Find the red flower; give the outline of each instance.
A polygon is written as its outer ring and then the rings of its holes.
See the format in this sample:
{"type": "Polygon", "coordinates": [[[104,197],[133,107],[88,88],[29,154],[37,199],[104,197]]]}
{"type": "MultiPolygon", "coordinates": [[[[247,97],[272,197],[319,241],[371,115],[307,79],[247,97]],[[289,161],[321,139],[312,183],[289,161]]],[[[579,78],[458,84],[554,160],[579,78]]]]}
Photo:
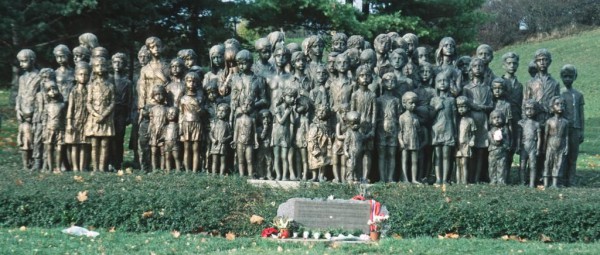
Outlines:
{"type": "Polygon", "coordinates": [[[278,234],[278,230],[277,229],[273,227],[271,227],[263,229],[262,234],[261,232],[261,237],[269,237],[273,234],[278,234]]]}

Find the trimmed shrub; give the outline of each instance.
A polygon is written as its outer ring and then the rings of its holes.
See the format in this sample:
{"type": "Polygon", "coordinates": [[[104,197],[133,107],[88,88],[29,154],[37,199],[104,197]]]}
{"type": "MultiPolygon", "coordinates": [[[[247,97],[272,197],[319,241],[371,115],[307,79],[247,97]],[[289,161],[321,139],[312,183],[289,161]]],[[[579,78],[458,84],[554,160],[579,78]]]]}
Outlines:
{"type": "MultiPolygon", "coordinates": [[[[286,190],[248,185],[244,178],[183,174],[119,175],[113,174],[66,173],[59,175],[12,173],[0,182],[0,227],[34,226],[43,227],[61,227],[73,224],[103,228],[115,227],[121,231],[145,232],[159,230],[189,232],[204,231],[223,234],[230,231],[242,236],[257,236],[275,215],[279,204],[292,197],[325,198],[332,194],[337,198],[350,198],[360,192],[357,186],[327,183],[318,185],[302,184],[299,189],[286,190]],[[249,220],[254,213],[267,219],[262,225],[251,224],[249,220]]],[[[456,233],[462,236],[485,238],[497,238],[503,235],[516,235],[523,238],[538,240],[542,234],[556,241],[592,241],[600,239],[600,194],[594,189],[577,189],[540,190],[521,187],[477,185],[460,186],[454,185],[443,189],[430,186],[420,186],[396,184],[376,184],[369,188],[370,194],[387,207],[390,212],[391,233],[397,233],[405,237],[432,236],[456,233]]]]}

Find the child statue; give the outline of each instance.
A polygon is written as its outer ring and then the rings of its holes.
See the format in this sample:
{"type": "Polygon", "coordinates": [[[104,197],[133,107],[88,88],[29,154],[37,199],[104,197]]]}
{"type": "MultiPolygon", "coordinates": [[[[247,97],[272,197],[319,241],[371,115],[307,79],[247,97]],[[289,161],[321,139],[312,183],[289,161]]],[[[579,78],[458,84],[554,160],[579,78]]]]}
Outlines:
{"type": "Polygon", "coordinates": [[[308,153],[307,148],[308,144],[308,135],[310,126],[309,113],[311,110],[311,103],[309,98],[304,96],[298,96],[295,103],[295,110],[294,108],[296,119],[294,124],[295,132],[294,147],[296,163],[295,167],[297,176],[302,175],[303,179],[301,180],[306,180],[307,172],[308,174],[309,164],[308,153]],[[297,172],[300,171],[301,173],[297,172]]]}
{"type": "Polygon", "coordinates": [[[162,85],[156,85],[152,91],[152,95],[155,105],[148,109],[149,123],[148,130],[150,137],[149,143],[151,151],[151,156],[150,154],[152,171],[156,172],[160,169],[165,169],[164,154],[165,153],[164,148],[164,127],[168,124],[167,115],[167,102],[166,104],[167,95],[166,88],[162,85]]]}
{"type": "Polygon", "coordinates": [[[232,129],[229,122],[228,115],[230,111],[229,105],[225,103],[220,103],[216,108],[216,115],[214,119],[211,119],[211,127],[209,133],[210,144],[209,151],[209,155],[212,159],[211,169],[213,175],[217,175],[217,169],[220,176],[224,176],[227,165],[226,159],[229,151],[226,145],[231,144],[232,134],[232,129]]]}
{"type": "MultiPolygon", "coordinates": [[[[408,58],[404,49],[400,48],[397,48],[390,53],[390,63],[393,68],[393,73],[395,74],[397,83],[396,88],[394,94],[395,97],[400,98],[406,92],[413,89],[414,83],[417,80],[413,81],[412,79],[406,77],[403,72],[403,68],[408,64],[408,58]]],[[[381,88],[384,90],[386,88],[381,88]]]]}
{"type": "Polygon", "coordinates": [[[189,72],[196,72],[202,78],[204,76],[202,72],[201,67],[197,65],[197,60],[198,56],[197,55],[193,49],[183,49],[178,52],[177,57],[178,58],[182,59],[184,62],[185,69],[189,72]]]}
{"type": "MultiPolygon", "coordinates": [[[[298,95],[296,90],[292,88],[285,88],[283,92],[283,102],[275,107],[272,134],[272,143],[274,155],[274,167],[276,176],[275,180],[287,180],[287,174],[292,163],[293,165],[293,154],[287,152],[292,145],[292,137],[294,137],[294,127],[293,125],[295,117],[294,110],[294,105],[297,95],[298,95]]],[[[294,171],[290,171],[290,179],[296,179],[294,171]]]]}
{"type": "Polygon", "coordinates": [[[138,109],[142,109],[146,104],[151,103],[152,99],[151,96],[153,88],[157,85],[163,85],[167,83],[168,79],[168,69],[162,58],[163,43],[158,37],[150,37],[145,40],[145,45],[151,54],[151,59],[140,71],[140,75],[137,86],[138,98],[138,109]]]}
{"type": "Polygon", "coordinates": [[[413,184],[421,184],[418,181],[418,170],[417,168],[418,156],[420,145],[420,140],[419,133],[421,128],[419,119],[414,112],[416,108],[416,105],[418,100],[417,95],[413,92],[407,92],[402,97],[402,105],[406,110],[399,118],[399,144],[402,151],[403,175],[403,179],[405,182],[409,182],[408,175],[410,169],[412,181],[413,184]]]}
{"type": "Polygon", "coordinates": [[[174,107],[168,107],[166,112],[168,122],[163,130],[163,136],[164,144],[163,149],[165,166],[165,170],[169,173],[173,167],[172,162],[176,163],[175,164],[175,171],[179,172],[181,169],[180,153],[179,155],[180,148],[179,141],[180,140],[179,133],[178,112],[178,108],[174,107]]]}
{"type": "Polygon", "coordinates": [[[170,63],[169,67],[170,77],[170,83],[166,84],[167,98],[167,104],[174,107],[178,108],[181,98],[185,93],[185,87],[183,79],[185,72],[184,72],[186,68],[185,63],[182,59],[178,58],[174,58],[170,63]]]}
{"type": "Polygon", "coordinates": [[[35,95],[35,99],[33,117],[32,121],[33,123],[33,153],[34,165],[33,170],[39,170],[44,171],[48,170],[47,165],[47,161],[44,154],[44,139],[43,135],[45,128],[42,118],[47,100],[47,97],[45,89],[43,85],[46,82],[55,82],[56,79],[54,70],[50,68],[42,68],[39,72],[39,82],[41,85],[39,91],[35,95]]]}
{"type": "Polygon", "coordinates": [[[124,139],[126,131],[126,127],[130,122],[132,99],[132,84],[127,75],[127,56],[123,53],[120,52],[113,55],[111,59],[114,72],[112,78],[114,79],[115,89],[115,104],[114,115],[115,135],[113,143],[112,163],[115,168],[120,169],[123,161],[124,145],[124,139]]]}
{"type": "Polygon", "coordinates": [[[73,54],[73,60],[75,64],[76,64],[81,61],[88,63],[89,63],[91,55],[91,53],[90,49],[87,48],[82,46],[78,46],[74,48],[72,52],[73,54]]]}
{"type": "Polygon", "coordinates": [[[529,99],[534,99],[538,104],[540,108],[537,117],[542,126],[545,122],[552,114],[551,104],[550,99],[560,95],[560,88],[559,83],[547,72],[552,62],[552,58],[550,52],[546,49],[537,49],[534,55],[534,62],[537,72],[533,78],[528,81],[524,93],[524,100],[529,99]]]}
{"type": "Polygon", "coordinates": [[[347,43],[348,37],[345,33],[339,32],[335,32],[337,33],[333,34],[332,39],[331,52],[334,52],[341,53],[345,52],[347,48],[347,43]]]}
{"type": "Polygon", "coordinates": [[[302,45],[304,55],[308,58],[309,62],[307,70],[307,75],[311,78],[315,76],[315,70],[317,66],[322,64],[322,58],[325,45],[325,42],[321,36],[317,35],[313,35],[308,37],[303,41],[302,45]]]}
{"type": "Polygon", "coordinates": [[[200,170],[201,162],[200,149],[202,134],[202,124],[201,120],[202,108],[202,103],[196,96],[197,89],[200,78],[198,74],[190,71],[184,78],[186,89],[186,94],[181,98],[179,106],[180,117],[179,119],[181,138],[184,146],[183,151],[183,164],[187,173],[191,171],[195,173],[200,170]]]}
{"type": "Polygon", "coordinates": [[[414,57],[415,55],[415,49],[419,47],[418,36],[412,33],[408,33],[402,36],[402,37],[407,44],[407,47],[406,52],[408,57],[409,55],[409,64],[412,66],[418,66],[418,60],[414,57]]]}
{"type": "Polygon", "coordinates": [[[45,105],[44,112],[42,116],[43,124],[45,128],[43,134],[44,140],[45,154],[49,171],[58,172],[63,161],[63,156],[62,152],[64,143],[65,115],[65,104],[58,88],[57,84],[52,81],[48,81],[43,84],[45,88],[47,101],[45,105]]]}
{"type": "Polygon", "coordinates": [[[436,75],[435,82],[437,91],[437,95],[432,99],[430,104],[433,110],[432,143],[435,149],[435,166],[436,184],[445,184],[448,182],[452,159],[451,154],[452,149],[455,145],[455,140],[456,128],[455,123],[457,110],[455,101],[450,92],[452,84],[451,75],[451,71],[445,71],[436,75]]]}
{"type": "Polygon", "coordinates": [[[477,47],[476,51],[476,55],[479,59],[483,60],[483,81],[482,81],[487,87],[491,86],[492,81],[496,78],[495,74],[493,72],[489,66],[489,65],[493,59],[493,51],[492,47],[486,44],[482,44],[477,47]]]}
{"type": "Polygon", "coordinates": [[[66,122],[65,143],[70,147],[71,159],[71,165],[74,172],[83,171],[87,165],[89,153],[89,140],[84,136],[85,124],[88,117],[88,113],[86,108],[87,100],[87,85],[90,75],[90,65],[86,62],[77,62],[75,69],[75,77],[76,85],[74,89],[72,89],[69,98],[66,116],[66,122]]]}
{"type": "Polygon", "coordinates": [[[461,56],[456,62],[456,66],[460,73],[459,77],[457,78],[456,85],[456,89],[455,93],[452,94],[457,97],[458,97],[462,91],[463,88],[470,83],[469,70],[469,66],[471,61],[471,57],[469,56],[461,56]]]}
{"type": "Polygon", "coordinates": [[[257,75],[252,72],[253,58],[252,54],[246,50],[242,50],[237,53],[236,57],[237,67],[239,68],[239,72],[232,75],[231,81],[231,85],[226,85],[232,88],[231,97],[231,106],[232,116],[230,116],[231,122],[234,126],[233,122],[241,112],[240,106],[249,98],[254,100],[248,109],[249,113],[253,113],[261,109],[268,108],[267,87],[265,78],[257,75]]]}
{"type": "Polygon", "coordinates": [[[353,85],[351,80],[348,76],[349,67],[350,65],[349,60],[346,54],[339,54],[336,58],[336,69],[338,72],[338,76],[333,81],[330,85],[330,89],[331,109],[336,112],[338,112],[339,108],[342,104],[349,104],[353,89],[353,85]]]}
{"type": "Polygon", "coordinates": [[[208,71],[204,76],[202,83],[203,88],[206,93],[206,86],[209,84],[215,84],[219,88],[222,86],[221,82],[225,81],[224,64],[224,52],[225,50],[223,45],[218,44],[211,47],[209,53],[210,67],[208,71]]]}
{"type": "Polygon", "coordinates": [[[316,106],[321,105],[329,106],[329,92],[327,88],[327,82],[329,75],[324,65],[320,65],[315,69],[314,86],[310,92],[309,95],[312,105],[316,106]]]}
{"type": "Polygon", "coordinates": [[[22,152],[23,169],[32,169],[33,151],[33,129],[25,123],[32,124],[32,119],[35,109],[35,94],[40,90],[40,78],[38,75],[38,71],[35,67],[36,54],[32,50],[24,49],[17,54],[17,58],[20,66],[23,72],[18,79],[18,90],[16,100],[16,105],[15,110],[17,114],[17,120],[19,124],[19,132],[21,138],[31,137],[31,139],[22,139],[20,149],[22,152]]]}
{"type": "Polygon", "coordinates": [[[537,108],[537,104],[534,100],[530,99],[525,101],[523,106],[524,110],[524,118],[518,121],[517,148],[517,152],[520,156],[520,183],[526,185],[526,179],[525,175],[528,170],[529,172],[529,185],[531,188],[535,187],[537,169],[538,157],[542,149],[542,127],[535,119],[537,108]]]}
{"type": "Polygon", "coordinates": [[[419,66],[426,62],[428,63],[432,63],[429,60],[430,56],[429,58],[430,53],[428,48],[420,46],[421,47],[417,47],[415,51],[417,61],[419,66]]]}
{"type": "Polygon", "coordinates": [[[361,127],[361,131],[364,136],[363,154],[364,158],[361,160],[363,164],[362,167],[362,177],[361,181],[368,181],[368,177],[371,166],[371,159],[373,152],[373,139],[375,135],[376,121],[378,113],[376,94],[367,87],[373,82],[373,71],[364,65],[358,68],[357,73],[357,82],[360,88],[352,94],[350,108],[353,111],[357,111],[360,115],[361,127]]]}
{"type": "Polygon", "coordinates": [[[490,113],[490,124],[491,126],[488,133],[490,144],[488,148],[489,154],[488,158],[489,164],[489,174],[490,184],[506,184],[507,180],[507,173],[509,169],[507,166],[507,154],[510,149],[510,142],[511,142],[503,111],[495,110],[490,113]]]}
{"type": "Polygon", "coordinates": [[[584,98],[582,93],[573,88],[573,83],[577,78],[577,71],[574,65],[567,64],[562,67],[560,71],[560,76],[565,88],[561,95],[564,98],[566,107],[564,116],[569,120],[569,139],[568,152],[564,178],[566,186],[575,186],[576,170],[576,166],[579,149],[580,144],[584,141],[584,98]]]}
{"type": "Polygon", "coordinates": [[[79,36],[78,39],[81,47],[84,47],[91,51],[93,49],[99,46],[99,44],[97,36],[95,34],[91,33],[87,32],[89,33],[84,33],[79,36]]]}
{"type": "Polygon", "coordinates": [[[375,74],[380,77],[385,73],[393,71],[393,67],[392,67],[388,58],[388,54],[390,50],[391,45],[391,41],[387,34],[380,34],[375,38],[374,42],[374,46],[377,59],[377,63],[375,67],[375,74]]]}
{"type": "Polygon", "coordinates": [[[239,106],[239,114],[236,118],[233,133],[233,140],[231,143],[232,148],[236,149],[236,153],[239,175],[244,177],[246,173],[249,178],[254,179],[254,160],[253,162],[254,149],[258,149],[259,147],[258,137],[256,131],[256,125],[254,117],[250,115],[250,110],[253,104],[253,99],[248,96],[239,106]]]}
{"type": "Polygon", "coordinates": [[[66,45],[60,44],[54,48],[53,53],[56,61],[59,66],[55,71],[56,77],[56,82],[59,88],[59,90],[64,99],[64,102],[68,102],[70,92],[74,85],[74,77],[73,68],[69,64],[69,60],[71,53],[69,49],[66,45]]]}
{"type": "Polygon", "coordinates": [[[339,175],[340,182],[345,182],[350,177],[347,171],[346,167],[347,159],[343,149],[345,137],[345,135],[347,128],[347,122],[346,118],[349,111],[349,107],[348,104],[343,104],[338,107],[337,112],[333,118],[336,119],[335,123],[335,131],[334,138],[331,151],[332,163],[332,169],[334,176],[339,175]]]}
{"type": "MultiPolygon", "coordinates": [[[[315,116],[313,122],[310,126],[307,139],[308,141],[308,161],[309,167],[312,171],[312,180],[316,181],[318,176],[319,181],[325,181],[324,173],[325,167],[331,164],[331,160],[329,152],[331,148],[331,130],[329,126],[328,106],[326,104],[316,105],[315,116]]],[[[334,172],[334,177],[333,182],[339,183],[341,180],[338,172],[334,172]]],[[[306,180],[307,176],[303,172],[303,180],[306,180]]]]}
{"type": "Polygon", "coordinates": [[[258,116],[259,120],[259,124],[256,132],[258,136],[259,142],[259,146],[257,154],[257,168],[259,177],[264,178],[271,180],[273,179],[273,150],[271,145],[271,141],[273,120],[270,110],[264,109],[259,111],[258,116]]]}
{"type": "MultiPolygon", "coordinates": [[[[501,76],[505,83],[505,99],[510,103],[511,113],[511,120],[507,124],[513,134],[518,130],[518,123],[521,119],[523,114],[522,112],[523,96],[523,85],[518,80],[515,75],[519,64],[519,56],[513,52],[508,52],[502,55],[503,67],[505,74],[501,76]]],[[[512,163],[514,154],[518,145],[517,141],[518,137],[516,135],[511,135],[512,140],[511,143],[511,149],[508,156],[508,162],[512,163]]]]}
{"type": "Polygon", "coordinates": [[[91,158],[93,171],[98,171],[102,172],[106,171],[108,160],[109,152],[108,152],[110,141],[115,134],[113,114],[115,103],[115,87],[108,77],[109,65],[108,61],[105,58],[99,57],[92,59],[92,69],[94,77],[88,86],[87,105],[88,116],[85,127],[85,136],[91,140],[91,158]]]}
{"type": "Polygon", "coordinates": [[[569,121],[561,116],[565,110],[565,100],[559,96],[555,96],[550,100],[551,104],[551,108],[554,115],[546,121],[544,131],[544,141],[546,145],[546,158],[543,175],[544,187],[548,187],[551,179],[552,187],[557,188],[559,178],[562,178],[565,165],[566,156],[569,151],[569,121]]]}
{"type": "Polygon", "coordinates": [[[473,182],[480,182],[481,173],[485,164],[484,159],[485,152],[489,144],[488,135],[488,119],[487,114],[493,109],[492,94],[490,87],[484,84],[484,72],[485,68],[483,59],[478,58],[473,58],[469,66],[471,82],[463,88],[463,93],[470,101],[471,116],[475,122],[477,128],[475,132],[474,151],[475,168],[473,178],[473,182]]]}
{"type": "Polygon", "coordinates": [[[398,117],[402,111],[401,101],[394,95],[396,91],[396,77],[394,73],[387,73],[383,75],[382,81],[383,93],[377,100],[378,115],[376,123],[377,123],[376,141],[378,148],[378,163],[380,180],[383,182],[393,182],[396,166],[396,156],[398,148],[398,127],[399,129],[398,117]]]}
{"type": "Polygon", "coordinates": [[[457,184],[467,184],[467,178],[469,175],[469,160],[472,155],[472,148],[475,144],[475,134],[477,127],[473,119],[470,115],[470,103],[468,98],[464,96],[459,96],[456,100],[457,109],[459,114],[461,115],[458,126],[458,142],[456,150],[457,166],[457,173],[456,178],[457,184]]]}
{"type": "Polygon", "coordinates": [[[346,119],[347,123],[350,128],[346,131],[345,136],[343,149],[344,153],[347,158],[346,169],[346,173],[347,175],[346,179],[349,183],[360,178],[357,169],[361,164],[364,157],[364,145],[365,137],[360,129],[361,126],[360,113],[355,111],[351,111],[346,114],[346,119]]]}
{"type": "Polygon", "coordinates": [[[253,65],[252,70],[257,75],[264,77],[269,77],[275,73],[275,68],[272,63],[268,62],[272,55],[271,48],[271,44],[267,38],[258,38],[255,43],[255,49],[258,54],[259,61],[253,65]]]}

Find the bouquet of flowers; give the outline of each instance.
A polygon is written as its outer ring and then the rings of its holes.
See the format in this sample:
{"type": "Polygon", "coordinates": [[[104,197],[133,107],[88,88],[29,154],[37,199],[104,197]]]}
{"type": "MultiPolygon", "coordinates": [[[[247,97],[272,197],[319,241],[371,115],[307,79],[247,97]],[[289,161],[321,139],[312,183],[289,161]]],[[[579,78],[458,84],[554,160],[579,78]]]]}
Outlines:
{"type": "Polygon", "coordinates": [[[379,232],[381,229],[385,221],[387,221],[389,217],[389,215],[385,215],[379,214],[381,215],[375,215],[372,220],[369,220],[368,223],[372,232],[379,232]]]}

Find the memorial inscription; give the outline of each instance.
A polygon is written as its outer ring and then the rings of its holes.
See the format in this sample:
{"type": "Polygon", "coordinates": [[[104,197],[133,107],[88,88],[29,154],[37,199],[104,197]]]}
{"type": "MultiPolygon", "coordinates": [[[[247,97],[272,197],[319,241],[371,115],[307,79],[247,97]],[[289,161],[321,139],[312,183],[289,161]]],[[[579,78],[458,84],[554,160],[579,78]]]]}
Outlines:
{"type": "Polygon", "coordinates": [[[331,229],[358,230],[362,230],[364,234],[369,232],[369,226],[367,223],[370,216],[370,204],[365,201],[343,200],[317,200],[293,198],[280,205],[277,215],[291,217],[296,222],[307,228],[331,229]]]}

